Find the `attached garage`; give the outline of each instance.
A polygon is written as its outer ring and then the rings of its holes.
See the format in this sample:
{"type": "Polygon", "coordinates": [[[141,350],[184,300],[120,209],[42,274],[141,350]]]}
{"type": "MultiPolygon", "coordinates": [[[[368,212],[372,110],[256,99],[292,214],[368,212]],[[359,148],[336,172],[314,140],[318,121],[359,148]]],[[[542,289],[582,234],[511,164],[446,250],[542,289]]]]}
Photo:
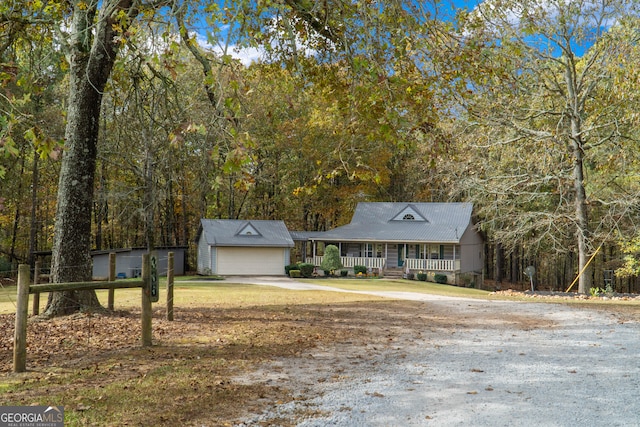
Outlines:
{"type": "Polygon", "coordinates": [[[211,220],[203,219],[197,236],[198,254],[198,274],[237,275],[285,275],[284,267],[290,262],[290,251],[294,244],[290,234],[283,221],[249,220],[211,220]]]}
{"type": "Polygon", "coordinates": [[[284,275],[285,257],[288,251],[282,248],[256,248],[234,247],[219,247],[217,250],[217,274],[222,275],[244,275],[248,274],[257,275],[284,275]],[[252,270],[247,274],[247,269],[252,270]]]}

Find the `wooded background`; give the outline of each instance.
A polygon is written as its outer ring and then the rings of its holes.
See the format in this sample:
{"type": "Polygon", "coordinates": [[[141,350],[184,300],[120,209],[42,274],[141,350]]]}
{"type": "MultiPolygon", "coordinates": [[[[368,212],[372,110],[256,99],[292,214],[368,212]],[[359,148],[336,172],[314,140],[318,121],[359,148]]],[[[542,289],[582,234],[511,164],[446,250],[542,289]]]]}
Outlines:
{"type": "MultiPolygon", "coordinates": [[[[121,47],[102,96],[92,218],[92,248],[189,245],[192,266],[195,260],[194,241],[200,218],[282,219],[291,230],[326,230],[347,223],[358,201],[473,201],[478,228],[486,235],[486,277],[501,282],[527,281],[523,271],[528,264],[537,267],[536,282],[549,289],[564,290],[598,248],[584,286],[603,286],[603,270],[618,270],[617,291],[636,291],[640,193],[639,96],[639,16],[636,1],[509,2],[495,1],[460,10],[449,4],[407,1],[290,1],[164,2],[141,5],[136,17],[121,15],[112,25],[121,47]],[[243,63],[235,49],[259,48],[263,58],[250,64],[243,63]]],[[[69,92],[69,65],[73,51],[64,42],[71,15],[64,2],[12,1],[0,5],[0,269],[8,271],[23,262],[33,263],[34,252],[52,249],[61,158],[65,150],[65,131],[69,92]]],[[[76,10],[83,10],[83,2],[72,2],[76,10]]]]}

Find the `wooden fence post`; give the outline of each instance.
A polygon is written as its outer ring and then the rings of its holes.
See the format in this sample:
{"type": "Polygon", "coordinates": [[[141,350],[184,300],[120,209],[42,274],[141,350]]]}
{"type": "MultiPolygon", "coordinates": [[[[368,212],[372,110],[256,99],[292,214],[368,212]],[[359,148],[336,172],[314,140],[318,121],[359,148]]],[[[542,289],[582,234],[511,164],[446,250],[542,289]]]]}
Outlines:
{"type": "Polygon", "coordinates": [[[30,277],[30,269],[28,264],[20,264],[18,271],[17,302],[16,316],[15,321],[14,344],[14,372],[18,373],[26,371],[26,360],[27,322],[29,295],[30,277]]]}
{"type": "MultiPolygon", "coordinates": [[[[34,315],[38,315],[39,313],[40,298],[40,294],[41,293],[37,292],[33,294],[32,314],[34,315]]],[[[33,284],[37,284],[39,282],[40,268],[40,260],[35,260],[33,284]]]]}
{"type": "Polygon", "coordinates": [[[143,254],[142,269],[142,279],[144,283],[142,289],[142,313],[141,317],[142,327],[142,346],[152,346],[152,305],[150,295],[150,254],[146,254],[143,254]]]}
{"type": "MultiPolygon", "coordinates": [[[[108,281],[116,281],[116,253],[109,253],[109,268],[108,281]]],[[[112,288],[108,290],[108,310],[114,310],[114,297],[115,289],[112,288]]]]}
{"type": "Polygon", "coordinates": [[[174,252],[169,252],[168,255],[167,285],[167,320],[172,321],[174,320],[173,304],[174,282],[174,252]]]}

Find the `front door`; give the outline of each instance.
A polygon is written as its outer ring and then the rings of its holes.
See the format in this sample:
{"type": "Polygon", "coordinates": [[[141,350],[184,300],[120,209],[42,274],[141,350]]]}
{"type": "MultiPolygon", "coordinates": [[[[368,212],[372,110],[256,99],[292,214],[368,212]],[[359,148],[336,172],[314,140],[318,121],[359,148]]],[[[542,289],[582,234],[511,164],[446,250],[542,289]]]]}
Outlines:
{"type": "Polygon", "coordinates": [[[397,251],[398,255],[397,260],[397,264],[398,268],[403,266],[406,254],[405,253],[405,245],[399,244],[397,246],[397,251]]]}

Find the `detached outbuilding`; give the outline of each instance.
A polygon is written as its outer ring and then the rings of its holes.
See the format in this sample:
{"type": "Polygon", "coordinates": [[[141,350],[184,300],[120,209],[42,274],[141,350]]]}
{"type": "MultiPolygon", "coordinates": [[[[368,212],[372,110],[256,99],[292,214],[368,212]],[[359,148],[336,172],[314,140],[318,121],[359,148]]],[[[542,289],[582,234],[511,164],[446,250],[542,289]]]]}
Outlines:
{"type": "Polygon", "coordinates": [[[202,219],[196,240],[198,249],[197,258],[197,273],[202,274],[233,275],[285,275],[285,266],[290,263],[290,251],[294,246],[294,242],[284,222],[272,220],[242,220],[202,219]]]}
{"type": "MultiPolygon", "coordinates": [[[[107,278],[109,274],[109,257],[110,253],[115,253],[116,257],[116,273],[119,278],[127,278],[140,277],[142,270],[142,256],[148,252],[148,248],[123,248],[95,251],[91,252],[93,263],[93,277],[107,278]]],[[[188,247],[160,247],[153,249],[158,258],[158,271],[160,275],[166,275],[168,267],[168,258],[171,251],[174,255],[174,275],[178,276],[184,275],[185,269],[185,255],[188,247]]]]}

